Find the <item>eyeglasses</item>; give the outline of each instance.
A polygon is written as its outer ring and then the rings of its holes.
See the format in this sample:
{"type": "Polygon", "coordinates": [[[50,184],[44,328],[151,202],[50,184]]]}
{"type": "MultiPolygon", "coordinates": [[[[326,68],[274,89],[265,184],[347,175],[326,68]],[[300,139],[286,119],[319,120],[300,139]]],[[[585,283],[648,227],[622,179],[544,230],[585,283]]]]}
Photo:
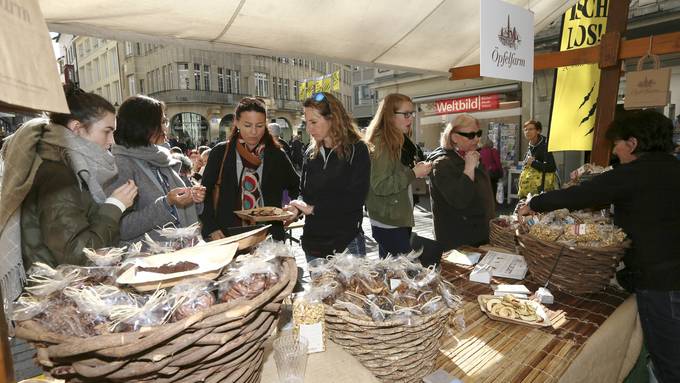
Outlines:
{"type": "Polygon", "coordinates": [[[455,133],[462,136],[466,137],[466,138],[471,140],[475,138],[476,137],[481,137],[483,133],[482,130],[479,130],[475,132],[460,132],[456,131],[455,133]]]}
{"type": "Polygon", "coordinates": [[[415,110],[410,112],[394,112],[395,114],[399,114],[404,116],[404,118],[414,118],[416,114],[415,110]]]}
{"type": "Polygon", "coordinates": [[[323,92],[321,92],[314,94],[312,97],[314,101],[318,103],[319,102],[326,100],[326,97],[323,92]]]}

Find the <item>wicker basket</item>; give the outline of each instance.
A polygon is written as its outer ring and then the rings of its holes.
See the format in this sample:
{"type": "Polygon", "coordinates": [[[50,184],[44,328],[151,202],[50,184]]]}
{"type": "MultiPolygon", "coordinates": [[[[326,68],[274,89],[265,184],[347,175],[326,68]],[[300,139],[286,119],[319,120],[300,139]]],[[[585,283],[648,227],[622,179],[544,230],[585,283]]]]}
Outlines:
{"type": "Polygon", "coordinates": [[[515,229],[511,226],[503,226],[498,223],[503,220],[499,218],[494,219],[490,220],[489,225],[490,229],[489,236],[490,245],[501,248],[506,249],[514,253],[517,251],[517,247],[515,229]]]}
{"type": "Polygon", "coordinates": [[[423,377],[433,372],[438,353],[439,341],[444,332],[451,311],[448,307],[430,315],[418,317],[418,321],[412,325],[408,326],[399,321],[374,322],[357,319],[344,310],[336,310],[326,305],[326,323],[330,338],[355,357],[380,380],[386,382],[421,382],[423,377]]]}
{"type": "Polygon", "coordinates": [[[237,301],[215,305],[180,321],[160,326],[144,332],[106,334],[89,338],[79,338],[48,332],[36,322],[30,320],[19,323],[16,329],[16,336],[32,343],[37,348],[37,359],[43,369],[55,377],[71,382],[199,382],[259,382],[263,356],[263,344],[273,331],[282,301],[291,293],[295,284],[297,271],[294,259],[288,258],[283,261],[281,278],[275,285],[250,301],[237,301]]]}
{"type": "Polygon", "coordinates": [[[596,292],[602,290],[609,284],[626,249],[630,245],[630,241],[626,241],[622,245],[606,247],[581,247],[571,246],[539,239],[529,234],[518,234],[518,241],[519,253],[525,257],[531,277],[536,283],[543,284],[549,280],[549,284],[563,291],[578,295],[596,292]]]}

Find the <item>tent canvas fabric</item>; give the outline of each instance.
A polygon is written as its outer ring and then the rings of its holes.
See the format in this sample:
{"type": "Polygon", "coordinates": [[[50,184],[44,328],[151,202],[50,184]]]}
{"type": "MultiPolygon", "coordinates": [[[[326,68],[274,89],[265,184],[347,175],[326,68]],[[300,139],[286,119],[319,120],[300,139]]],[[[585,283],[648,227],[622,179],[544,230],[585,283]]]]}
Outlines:
{"type": "MultiPolygon", "coordinates": [[[[120,40],[186,44],[194,48],[228,51],[268,56],[277,55],[316,57],[351,64],[408,70],[416,72],[444,74],[452,67],[477,64],[479,60],[480,0],[379,0],[349,1],[325,0],[195,0],[188,3],[180,0],[38,0],[50,31],[120,40]]],[[[535,32],[541,31],[575,4],[576,0],[508,0],[513,4],[530,8],[535,14],[535,32]]]]}

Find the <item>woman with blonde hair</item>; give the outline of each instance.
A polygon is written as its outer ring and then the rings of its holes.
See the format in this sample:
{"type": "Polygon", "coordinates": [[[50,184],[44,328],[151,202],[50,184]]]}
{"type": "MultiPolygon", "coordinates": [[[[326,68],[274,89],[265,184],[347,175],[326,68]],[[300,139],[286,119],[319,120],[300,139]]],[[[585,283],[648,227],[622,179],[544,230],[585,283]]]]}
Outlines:
{"type": "Polygon", "coordinates": [[[367,147],[341,102],[330,93],[322,92],[314,95],[303,103],[307,131],[312,138],[304,160],[301,183],[301,199],[292,201],[286,210],[306,216],[303,235],[301,241],[308,260],[346,250],[350,253],[361,256],[365,255],[365,242],[361,226],[363,215],[363,207],[369,187],[370,167],[370,159],[367,147]]]}
{"type": "Polygon", "coordinates": [[[371,168],[370,187],[366,202],[371,222],[372,234],[379,246],[380,257],[386,257],[388,253],[395,255],[411,252],[410,235],[414,225],[413,206],[413,196],[410,185],[415,179],[427,176],[431,169],[431,164],[426,162],[416,162],[417,149],[409,137],[415,117],[414,105],[408,96],[395,93],[386,96],[379,106],[375,116],[369,125],[366,138],[371,154],[371,168]]]}
{"type": "Polygon", "coordinates": [[[489,176],[480,162],[480,155],[477,149],[482,132],[476,119],[468,114],[461,114],[456,117],[453,122],[448,124],[441,138],[441,147],[432,152],[428,158],[432,162],[431,191],[435,234],[436,240],[443,244],[446,249],[456,248],[462,245],[470,245],[475,246],[488,243],[489,229],[489,220],[495,216],[494,199],[489,176]]]}

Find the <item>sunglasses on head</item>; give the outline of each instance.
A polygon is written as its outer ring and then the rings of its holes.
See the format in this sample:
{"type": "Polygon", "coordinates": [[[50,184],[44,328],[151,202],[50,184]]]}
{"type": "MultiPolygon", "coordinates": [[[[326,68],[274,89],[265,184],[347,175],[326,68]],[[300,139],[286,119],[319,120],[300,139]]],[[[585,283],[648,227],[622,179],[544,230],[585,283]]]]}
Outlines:
{"type": "Polygon", "coordinates": [[[460,132],[456,131],[455,133],[459,135],[463,136],[470,140],[475,138],[476,137],[481,137],[483,133],[482,130],[479,130],[475,132],[460,132]]]}
{"type": "Polygon", "coordinates": [[[314,94],[312,97],[314,101],[318,103],[319,102],[323,101],[327,98],[326,97],[323,92],[321,92],[314,94]]]}

